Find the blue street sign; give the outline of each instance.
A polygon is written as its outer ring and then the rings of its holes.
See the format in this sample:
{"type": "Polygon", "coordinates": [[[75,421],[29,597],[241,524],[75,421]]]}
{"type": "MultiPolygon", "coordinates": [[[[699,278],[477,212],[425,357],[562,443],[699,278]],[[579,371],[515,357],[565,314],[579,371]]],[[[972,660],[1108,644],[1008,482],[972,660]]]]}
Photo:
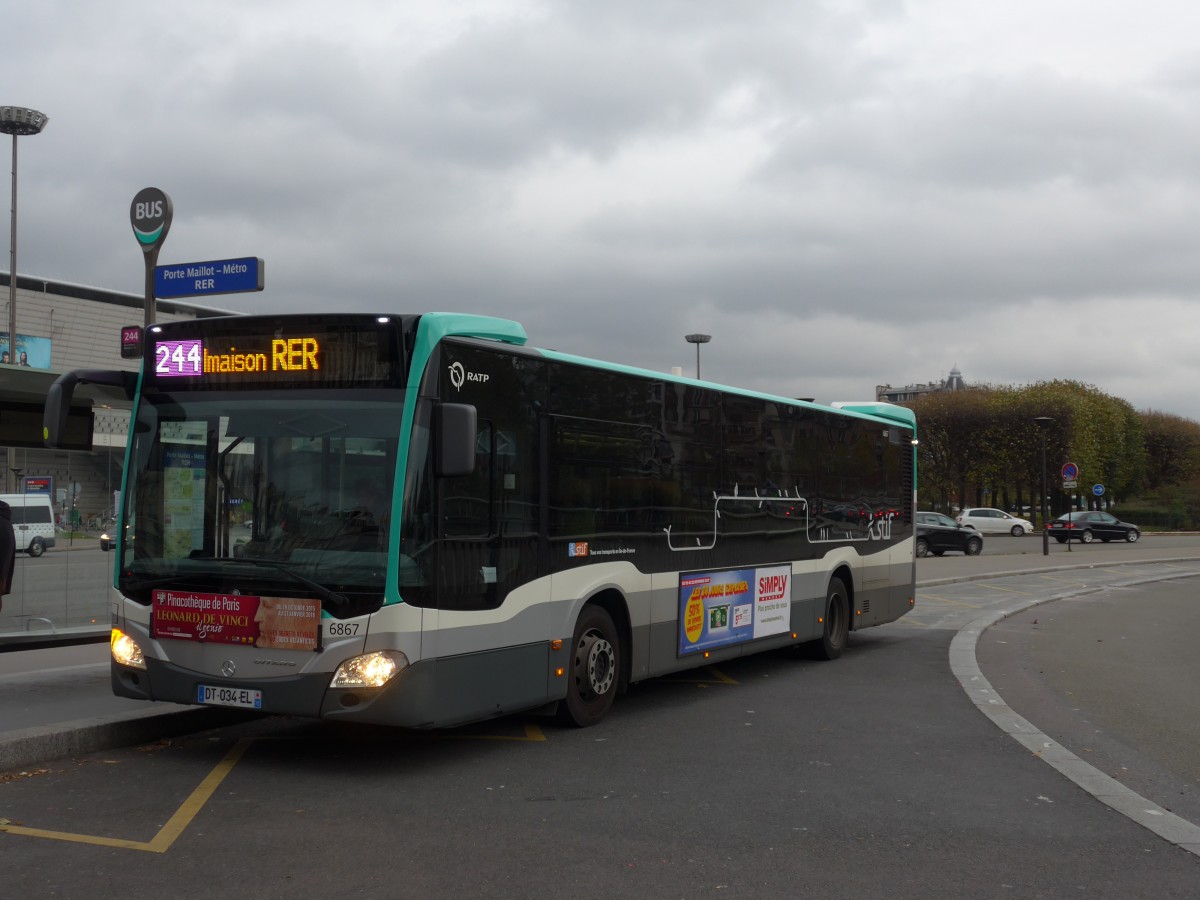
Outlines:
{"type": "Polygon", "coordinates": [[[155,267],[155,296],[162,299],[260,291],[264,288],[265,265],[263,259],[251,257],[225,260],[186,263],[155,267]]]}
{"type": "Polygon", "coordinates": [[[1095,484],[1092,489],[1093,494],[1098,497],[1101,496],[1105,493],[1105,488],[1103,484],[1095,484]]]}
{"type": "Polygon", "coordinates": [[[1061,473],[1064,480],[1074,480],[1077,478],[1079,470],[1077,465],[1072,462],[1068,462],[1062,465],[1061,473]]]}

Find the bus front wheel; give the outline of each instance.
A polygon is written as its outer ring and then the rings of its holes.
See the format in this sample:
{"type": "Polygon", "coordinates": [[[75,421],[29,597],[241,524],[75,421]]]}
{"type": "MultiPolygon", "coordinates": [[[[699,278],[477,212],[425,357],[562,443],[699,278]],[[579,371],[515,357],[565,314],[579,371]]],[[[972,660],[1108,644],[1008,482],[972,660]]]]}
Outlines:
{"type": "Polygon", "coordinates": [[[620,669],[620,645],[617,631],[609,614],[601,606],[589,605],[584,608],[576,625],[569,663],[567,696],[559,716],[568,723],[580,727],[590,726],[600,721],[610,708],[617,693],[620,669]]]}
{"type": "Polygon", "coordinates": [[[823,619],[824,625],[822,637],[807,644],[811,656],[818,659],[833,660],[839,658],[847,644],[850,620],[850,610],[848,593],[841,579],[836,577],[831,579],[827,592],[823,619]]]}

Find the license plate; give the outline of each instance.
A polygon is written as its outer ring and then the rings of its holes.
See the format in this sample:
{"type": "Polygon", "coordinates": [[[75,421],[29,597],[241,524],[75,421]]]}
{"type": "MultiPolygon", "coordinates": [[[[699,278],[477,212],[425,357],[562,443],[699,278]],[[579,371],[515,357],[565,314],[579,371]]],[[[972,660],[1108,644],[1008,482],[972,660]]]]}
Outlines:
{"type": "Polygon", "coordinates": [[[262,691],[251,689],[198,685],[197,690],[197,702],[201,704],[225,706],[252,709],[262,709],[262,691]]]}

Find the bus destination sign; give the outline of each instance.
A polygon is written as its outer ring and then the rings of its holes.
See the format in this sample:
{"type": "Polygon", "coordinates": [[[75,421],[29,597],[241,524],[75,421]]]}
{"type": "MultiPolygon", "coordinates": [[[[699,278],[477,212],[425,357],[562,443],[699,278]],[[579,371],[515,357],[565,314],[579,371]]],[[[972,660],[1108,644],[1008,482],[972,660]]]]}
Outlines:
{"type": "Polygon", "coordinates": [[[320,371],[321,343],[316,337],[272,338],[268,349],[262,351],[231,348],[226,352],[209,352],[201,338],[157,341],[155,345],[155,374],[161,378],[197,378],[207,374],[291,374],[320,371]]]}
{"type": "Polygon", "coordinates": [[[229,388],[259,389],[274,385],[322,388],[403,386],[402,351],[395,322],[385,317],[331,317],[309,316],[253,317],[228,317],[176,322],[150,327],[145,334],[143,364],[146,377],[165,389],[190,391],[229,388]]]}

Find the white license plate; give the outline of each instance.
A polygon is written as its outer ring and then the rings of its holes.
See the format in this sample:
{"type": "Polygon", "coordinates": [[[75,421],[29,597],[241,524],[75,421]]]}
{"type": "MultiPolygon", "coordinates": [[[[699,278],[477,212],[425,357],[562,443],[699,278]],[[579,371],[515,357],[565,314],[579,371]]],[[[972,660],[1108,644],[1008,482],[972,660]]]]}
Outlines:
{"type": "Polygon", "coordinates": [[[201,704],[226,706],[253,709],[262,709],[262,690],[201,685],[197,686],[197,702],[201,704]]]}

